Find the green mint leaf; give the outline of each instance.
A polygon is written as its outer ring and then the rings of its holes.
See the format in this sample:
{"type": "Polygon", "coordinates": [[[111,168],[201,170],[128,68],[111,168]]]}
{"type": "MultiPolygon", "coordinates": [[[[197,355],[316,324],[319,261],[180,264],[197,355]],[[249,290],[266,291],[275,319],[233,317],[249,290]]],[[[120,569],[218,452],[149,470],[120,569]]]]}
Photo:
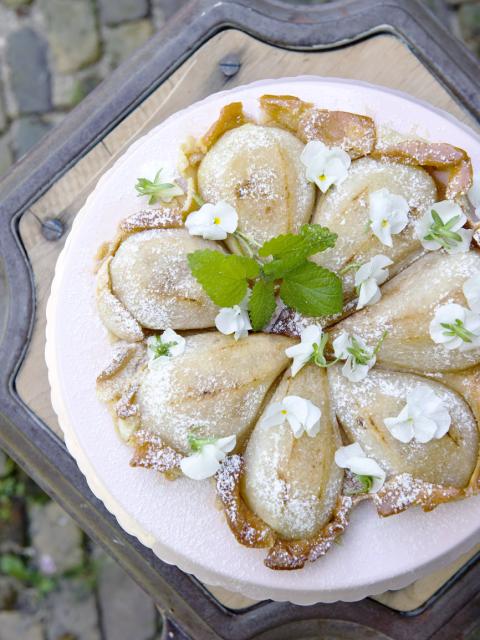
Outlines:
{"type": "Polygon", "coordinates": [[[214,250],[206,250],[194,251],[187,256],[189,265],[192,273],[214,303],[222,307],[230,307],[240,303],[247,293],[247,281],[259,276],[259,265],[254,259],[241,256],[224,254],[214,250]]]}
{"type": "Polygon", "coordinates": [[[258,280],[253,287],[251,296],[249,300],[248,310],[253,330],[258,331],[264,328],[271,318],[276,306],[274,290],[274,283],[262,280],[258,280]]]}
{"type": "Polygon", "coordinates": [[[343,307],[342,282],[340,278],[332,272],[311,262],[307,261],[296,269],[286,274],[280,288],[280,296],[287,306],[293,308],[306,316],[321,316],[330,315],[341,311],[343,307]]]}
{"type": "Polygon", "coordinates": [[[334,246],[337,238],[337,234],[333,233],[327,228],[317,224],[305,224],[300,229],[299,234],[287,234],[278,236],[267,241],[259,250],[259,255],[263,257],[271,255],[276,257],[281,256],[286,253],[301,251],[304,258],[334,246]]]}
{"type": "Polygon", "coordinates": [[[258,252],[261,257],[274,256],[278,256],[288,252],[296,251],[301,246],[303,241],[300,235],[290,234],[283,234],[275,237],[265,242],[259,250],[258,252]]]}
{"type": "Polygon", "coordinates": [[[273,256],[273,261],[264,265],[264,270],[265,274],[276,278],[282,277],[286,273],[297,268],[310,256],[334,246],[337,238],[336,234],[330,232],[328,228],[322,226],[317,224],[306,224],[301,227],[298,235],[290,234],[281,235],[266,242],[260,249],[258,253],[262,257],[273,256]]]}

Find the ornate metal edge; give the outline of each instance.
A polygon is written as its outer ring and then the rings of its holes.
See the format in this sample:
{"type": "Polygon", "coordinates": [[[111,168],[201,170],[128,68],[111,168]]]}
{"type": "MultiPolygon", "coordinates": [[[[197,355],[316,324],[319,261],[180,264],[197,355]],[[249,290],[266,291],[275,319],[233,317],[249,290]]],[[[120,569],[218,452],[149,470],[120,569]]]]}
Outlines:
{"type": "MultiPolygon", "coordinates": [[[[174,567],[163,563],[136,541],[122,531],[114,519],[90,492],[74,461],[66,452],[62,442],[22,403],[15,390],[15,377],[29,343],[35,315],[35,291],[31,269],[18,232],[19,219],[30,205],[173,72],[187,58],[213,35],[226,28],[237,28],[271,44],[289,49],[318,50],[341,46],[378,33],[390,33],[402,39],[425,65],[474,117],[480,118],[480,68],[475,58],[443,28],[417,0],[355,0],[316,6],[287,6],[276,0],[192,0],[167,26],[76,108],[62,124],[14,167],[0,183],[0,254],[8,299],[3,301],[3,327],[0,348],[0,440],[2,447],[28,469],[35,479],[79,521],[87,532],[100,542],[167,611],[175,615],[194,637],[219,637],[241,640],[261,634],[263,638],[285,638],[314,629],[315,619],[338,619],[373,627],[400,640],[410,637],[415,622],[415,638],[431,637],[475,591],[455,584],[449,588],[449,603],[434,603],[428,614],[409,620],[375,602],[343,603],[300,607],[286,603],[265,602],[239,612],[232,612],[219,605],[200,584],[174,567]]],[[[468,570],[468,574],[480,574],[479,565],[468,570]]]]}

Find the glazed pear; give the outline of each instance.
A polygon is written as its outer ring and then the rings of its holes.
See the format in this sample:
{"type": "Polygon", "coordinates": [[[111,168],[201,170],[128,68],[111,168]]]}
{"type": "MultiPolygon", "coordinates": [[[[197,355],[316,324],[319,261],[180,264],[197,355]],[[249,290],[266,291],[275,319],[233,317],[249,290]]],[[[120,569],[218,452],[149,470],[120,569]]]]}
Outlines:
{"type": "Polygon", "coordinates": [[[407,473],[418,479],[431,483],[462,488],[467,486],[477,461],[479,445],[479,436],[477,424],[469,406],[460,394],[441,383],[412,374],[373,369],[363,381],[356,383],[349,382],[341,373],[341,365],[334,365],[328,372],[337,418],[350,442],[359,442],[366,453],[375,459],[390,476],[407,473]],[[448,432],[443,437],[423,443],[413,440],[409,443],[402,443],[391,435],[384,423],[385,418],[396,417],[405,406],[407,394],[420,384],[427,385],[443,401],[451,417],[451,424],[448,432]]]}
{"type": "MultiPolygon", "coordinates": [[[[317,263],[337,272],[351,264],[363,264],[379,253],[385,255],[395,263],[388,268],[390,277],[400,271],[422,253],[423,249],[419,240],[414,237],[414,223],[436,200],[437,190],[434,182],[427,172],[420,168],[394,163],[387,164],[368,158],[363,158],[352,163],[347,179],[338,186],[319,197],[312,221],[327,227],[338,235],[335,247],[313,257],[317,263]],[[393,247],[384,246],[368,227],[369,219],[369,194],[386,187],[392,194],[403,196],[410,206],[409,223],[403,231],[394,237],[393,247]]],[[[344,294],[347,299],[354,297],[354,270],[344,275],[344,294]]]]}
{"type": "Polygon", "coordinates": [[[187,260],[187,253],[203,249],[222,250],[218,244],[190,236],[186,229],[158,229],[140,232],[129,237],[121,243],[110,263],[110,273],[112,294],[117,298],[141,326],[149,329],[160,330],[168,328],[183,330],[212,327],[218,310],[208,297],[201,286],[192,275],[187,260]]]}
{"type": "MultiPolygon", "coordinates": [[[[198,184],[201,196],[207,202],[225,201],[236,208],[239,216],[239,229],[260,244],[276,235],[298,231],[301,225],[309,221],[313,210],[315,194],[314,186],[306,180],[304,167],[300,161],[300,156],[304,146],[293,134],[275,127],[267,127],[251,124],[246,124],[224,134],[205,155],[198,169],[198,184]]],[[[226,241],[233,251],[238,251],[238,245],[234,238],[226,241]]]]}
{"type": "Polygon", "coordinates": [[[471,275],[480,273],[480,252],[475,249],[468,252],[451,255],[438,251],[427,254],[382,286],[382,298],[378,303],[365,308],[340,322],[331,331],[333,339],[343,331],[358,335],[369,345],[374,346],[381,337],[384,331],[388,331],[377,357],[377,361],[391,368],[400,368],[420,372],[438,372],[464,369],[480,363],[480,346],[472,349],[463,351],[459,349],[448,350],[444,345],[435,343],[430,336],[429,327],[437,309],[448,303],[457,303],[463,306],[467,305],[462,289],[464,283],[471,275]]]}
{"type": "Polygon", "coordinates": [[[263,334],[255,334],[237,341],[232,337],[215,332],[187,336],[185,352],[154,369],[148,369],[136,395],[143,429],[158,434],[165,443],[183,454],[191,453],[188,438],[190,434],[200,438],[219,437],[235,435],[240,446],[258,415],[265,396],[274,381],[290,364],[284,350],[294,342],[288,338],[263,334]]]}
{"type": "Polygon", "coordinates": [[[111,287],[111,280],[110,267],[112,258],[108,257],[100,267],[97,275],[96,290],[96,303],[99,316],[106,329],[117,338],[130,342],[138,342],[144,338],[142,328],[135,318],[112,292],[111,287]]]}
{"type": "Polygon", "coordinates": [[[311,365],[301,370],[294,378],[285,375],[272,398],[271,403],[282,401],[285,396],[294,395],[307,399],[321,409],[319,434],[311,438],[305,431],[299,439],[295,438],[291,428],[287,422],[280,426],[265,426],[260,418],[250,438],[245,454],[245,470],[242,493],[245,500],[251,510],[285,539],[307,538],[318,532],[330,519],[340,493],[343,480],[343,472],[334,462],[335,451],[341,444],[339,433],[331,405],[326,371],[311,365]]]}

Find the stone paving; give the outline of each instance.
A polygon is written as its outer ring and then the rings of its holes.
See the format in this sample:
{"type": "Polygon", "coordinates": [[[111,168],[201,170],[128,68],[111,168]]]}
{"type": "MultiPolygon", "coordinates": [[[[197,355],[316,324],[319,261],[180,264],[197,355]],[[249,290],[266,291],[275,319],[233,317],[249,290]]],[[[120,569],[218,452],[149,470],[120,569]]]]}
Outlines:
{"type": "MultiPolygon", "coordinates": [[[[113,560],[91,542],[57,504],[51,501],[0,452],[0,640],[158,640],[161,628],[159,616],[152,602],[113,560]]],[[[186,0],[0,0],[0,175],[57,123],[117,66],[148,39],[186,0]]],[[[425,0],[438,18],[480,56],[480,2],[456,0],[425,0]]]]}
{"type": "Polygon", "coordinates": [[[119,566],[98,547],[88,540],[72,520],[55,502],[51,501],[0,451],[0,640],[159,640],[161,631],[161,619],[153,603],[119,566]]]}

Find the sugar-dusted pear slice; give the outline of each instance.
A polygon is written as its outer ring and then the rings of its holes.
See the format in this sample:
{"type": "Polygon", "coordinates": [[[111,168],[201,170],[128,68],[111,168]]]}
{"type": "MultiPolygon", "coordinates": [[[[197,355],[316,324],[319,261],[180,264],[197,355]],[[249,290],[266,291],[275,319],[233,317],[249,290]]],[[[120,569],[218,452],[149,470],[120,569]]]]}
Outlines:
{"type": "Polygon", "coordinates": [[[263,334],[253,334],[236,342],[233,337],[214,332],[187,336],[185,352],[154,370],[148,370],[136,394],[143,429],[158,434],[165,443],[182,453],[186,454],[190,452],[188,437],[193,431],[199,438],[236,435],[239,447],[258,415],[265,396],[274,381],[290,364],[284,350],[294,342],[288,338],[263,334]]]}
{"type": "Polygon", "coordinates": [[[335,325],[331,332],[334,337],[343,331],[356,334],[373,346],[381,337],[384,330],[388,332],[377,357],[378,362],[383,363],[390,368],[400,368],[421,372],[435,372],[465,369],[480,363],[480,347],[465,351],[457,349],[447,350],[443,345],[434,343],[430,335],[429,326],[438,308],[442,305],[453,302],[467,306],[462,290],[463,283],[472,275],[480,272],[480,250],[471,250],[465,253],[450,255],[440,251],[427,254],[382,286],[382,298],[378,303],[365,308],[335,325]]]}
{"type": "MultiPolygon", "coordinates": [[[[258,242],[262,243],[274,236],[285,233],[298,231],[301,225],[309,221],[313,210],[315,194],[314,186],[306,180],[304,167],[299,159],[304,146],[293,134],[278,128],[246,124],[224,134],[205,155],[198,169],[198,184],[201,196],[205,201],[214,203],[223,200],[235,207],[239,215],[239,229],[258,242]]],[[[232,239],[227,242],[232,250],[238,250],[237,242],[232,239]]]]}
{"type": "MultiPolygon", "coordinates": [[[[337,272],[351,264],[366,262],[379,253],[390,258],[394,264],[389,267],[390,277],[400,271],[423,251],[420,241],[414,237],[414,223],[436,199],[437,192],[435,184],[429,174],[421,168],[394,163],[384,163],[367,157],[353,162],[347,179],[337,187],[328,191],[326,195],[319,197],[312,221],[327,227],[338,235],[336,246],[312,257],[316,262],[337,272]],[[409,223],[401,233],[394,236],[393,248],[383,245],[368,227],[369,217],[369,194],[383,188],[388,189],[391,193],[403,196],[410,206],[409,223]]],[[[348,271],[344,277],[344,292],[347,299],[354,296],[354,271],[348,271]]]]}
{"type": "Polygon", "coordinates": [[[192,275],[187,260],[187,253],[203,249],[222,250],[219,244],[190,236],[186,229],[158,229],[136,233],[122,242],[110,263],[110,272],[112,292],[139,324],[146,328],[157,330],[169,328],[182,330],[212,327],[218,310],[208,297],[201,286],[192,275]]]}
{"type": "Polygon", "coordinates": [[[335,451],[341,444],[339,432],[331,406],[327,377],[324,370],[312,365],[304,368],[293,378],[285,376],[272,397],[271,402],[280,402],[285,396],[294,395],[308,399],[321,409],[320,432],[312,438],[305,433],[296,440],[288,423],[275,427],[265,426],[260,418],[250,438],[245,454],[245,472],[243,482],[243,497],[251,510],[285,539],[307,538],[313,536],[330,520],[339,497],[343,479],[343,472],[334,462],[335,451]]]}
{"type": "Polygon", "coordinates": [[[99,316],[106,329],[112,333],[116,337],[129,342],[138,342],[144,338],[142,328],[135,318],[116,296],[112,293],[110,269],[112,258],[108,257],[101,265],[98,271],[96,286],[96,303],[99,316]]]}
{"type": "Polygon", "coordinates": [[[374,369],[369,374],[367,378],[358,383],[349,382],[341,373],[341,365],[333,365],[328,373],[338,421],[351,442],[359,442],[367,454],[375,459],[389,475],[409,474],[415,478],[437,485],[463,488],[467,486],[476,465],[479,446],[479,435],[477,423],[469,406],[460,394],[441,383],[413,374],[374,369]],[[407,393],[420,384],[427,385],[442,399],[450,414],[451,424],[448,433],[440,439],[433,439],[426,443],[420,443],[414,440],[404,444],[392,436],[384,424],[385,418],[396,417],[405,406],[407,393]]]}

